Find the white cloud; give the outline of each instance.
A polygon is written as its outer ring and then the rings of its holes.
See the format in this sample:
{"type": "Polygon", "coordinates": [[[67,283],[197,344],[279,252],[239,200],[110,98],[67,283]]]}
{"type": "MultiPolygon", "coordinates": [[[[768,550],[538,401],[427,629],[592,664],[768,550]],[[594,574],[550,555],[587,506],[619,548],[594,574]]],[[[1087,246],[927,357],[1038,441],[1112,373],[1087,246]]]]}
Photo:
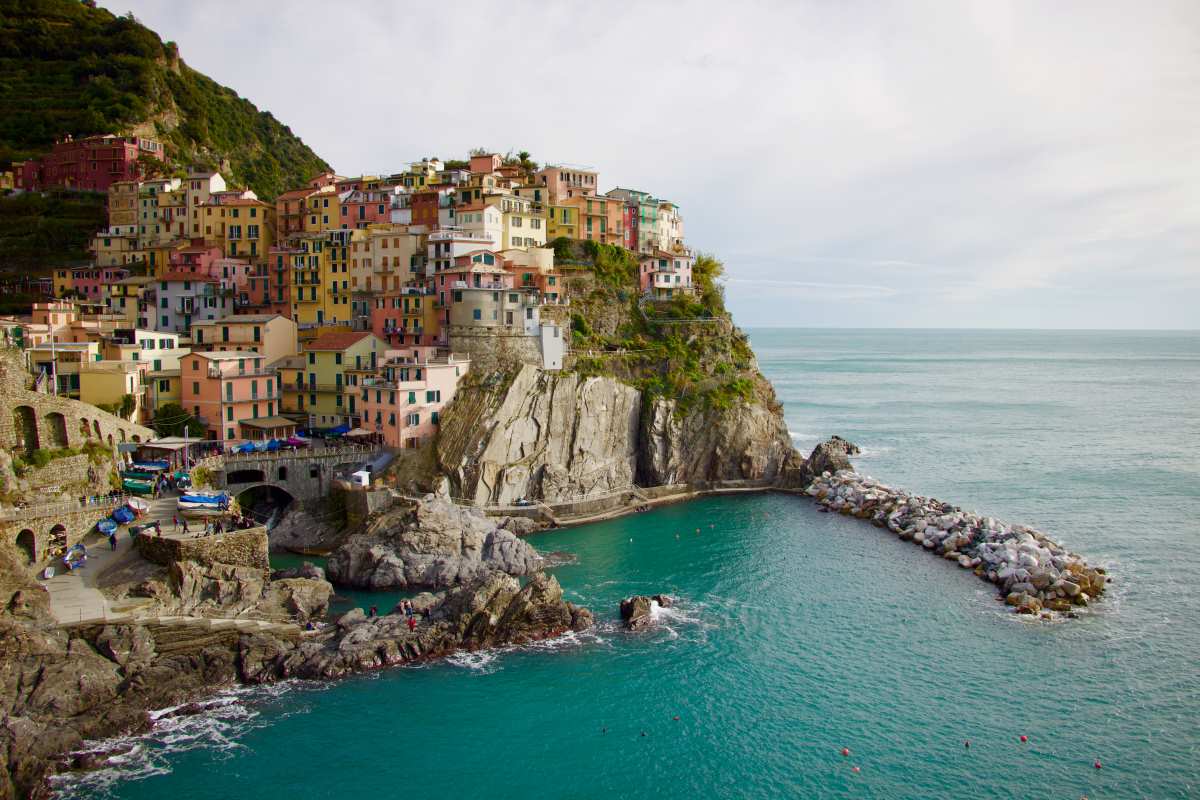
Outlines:
{"type": "Polygon", "coordinates": [[[458,156],[474,145],[529,150],[537,160],[594,164],[605,184],[642,187],[682,204],[692,243],[724,256],[730,278],[729,301],[740,320],[784,324],[799,317],[831,324],[911,325],[1197,327],[1200,259],[1200,7],[1193,2],[1123,2],[671,3],[510,3],[398,4],[377,0],[341,6],[307,0],[285,4],[218,0],[202,5],[161,0],[114,0],[111,9],[132,11],[166,38],[177,40],[186,61],[276,114],[342,173],[388,171],[426,155],[458,156]]]}

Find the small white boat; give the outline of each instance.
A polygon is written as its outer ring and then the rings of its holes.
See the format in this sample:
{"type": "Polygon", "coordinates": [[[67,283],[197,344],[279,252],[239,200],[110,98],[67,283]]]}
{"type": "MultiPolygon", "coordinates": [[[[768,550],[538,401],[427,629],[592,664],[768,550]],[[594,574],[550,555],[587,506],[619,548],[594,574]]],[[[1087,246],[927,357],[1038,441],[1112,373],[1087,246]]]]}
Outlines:
{"type": "Polygon", "coordinates": [[[144,499],[132,497],[127,500],[126,505],[135,513],[139,515],[146,513],[150,508],[150,503],[144,499]]]}

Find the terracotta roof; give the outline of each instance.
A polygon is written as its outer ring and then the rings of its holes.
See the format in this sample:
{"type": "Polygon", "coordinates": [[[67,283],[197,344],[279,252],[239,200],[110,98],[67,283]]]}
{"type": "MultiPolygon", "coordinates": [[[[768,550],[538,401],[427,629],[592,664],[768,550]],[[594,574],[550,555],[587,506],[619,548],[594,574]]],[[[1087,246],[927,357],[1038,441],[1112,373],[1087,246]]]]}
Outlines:
{"type": "Polygon", "coordinates": [[[355,344],[371,334],[363,331],[343,332],[327,333],[308,343],[304,349],[308,351],[320,350],[333,351],[343,350],[355,344]]]}

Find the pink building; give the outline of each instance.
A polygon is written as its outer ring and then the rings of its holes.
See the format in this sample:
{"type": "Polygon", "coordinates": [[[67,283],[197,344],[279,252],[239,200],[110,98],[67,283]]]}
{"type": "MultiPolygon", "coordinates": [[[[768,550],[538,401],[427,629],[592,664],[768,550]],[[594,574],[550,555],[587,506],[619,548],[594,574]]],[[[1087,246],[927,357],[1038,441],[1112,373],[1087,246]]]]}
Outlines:
{"type": "Polygon", "coordinates": [[[130,181],[145,177],[137,158],[144,156],[162,161],[164,157],[163,145],[157,141],[133,136],[99,135],[75,139],[69,136],[55,144],[52,150],[43,159],[21,163],[17,172],[17,188],[28,190],[55,188],[101,192],[106,192],[111,184],[118,181],[130,181]]]}
{"type": "Polygon", "coordinates": [[[390,223],[391,211],[391,198],[389,194],[378,190],[364,191],[356,189],[347,192],[340,198],[340,228],[361,229],[375,223],[390,223]]]}
{"type": "Polygon", "coordinates": [[[123,268],[109,267],[89,267],[72,270],[72,289],[88,300],[99,301],[102,297],[102,287],[110,285],[129,276],[129,271],[123,268]]]}
{"type": "Polygon", "coordinates": [[[490,174],[499,170],[503,160],[501,156],[493,153],[493,154],[474,155],[470,156],[469,165],[470,172],[476,174],[490,174]]]}
{"type": "Polygon", "coordinates": [[[639,284],[644,293],[656,299],[670,299],[678,294],[694,294],[692,272],[693,258],[689,252],[677,253],[656,250],[639,258],[639,284]]]}
{"type": "Polygon", "coordinates": [[[392,358],[383,365],[380,377],[368,379],[361,390],[362,427],[382,435],[386,445],[396,448],[414,448],[431,441],[438,429],[442,410],[455,394],[459,381],[469,370],[469,360],[463,356],[452,354],[434,359],[428,349],[418,349],[418,358],[404,357],[392,358]]]}
{"type": "Polygon", "coordinates": [[[220,441],[227,445],[247,440],[283,439],[296,432],[296,423],[277,415],[279,403],[279,385],[276,370],[265,368],[265,357],[250,351],[215,351],[211,352],[194,352],[180,358],[180,401],[182,406],[205,425],[208,439],[220,441]]]}
{"type": "Polygon", "coordinates": [[[220,247],[202,244],[203,240],[194,240],[195,244],[173,251],[170,256],[170,272],[190,273],[207,277],[217,277],[213,268],[213,262],[222,258],[222,251],[220,247]]]}
{"type": "Polygon", "coordinates": [[[59,330],[67,327],[78,318],[76,308],[73,303],[53,302],[34,303],[32,307],[32,323],[46,325],[49,330],[59,330]]]}

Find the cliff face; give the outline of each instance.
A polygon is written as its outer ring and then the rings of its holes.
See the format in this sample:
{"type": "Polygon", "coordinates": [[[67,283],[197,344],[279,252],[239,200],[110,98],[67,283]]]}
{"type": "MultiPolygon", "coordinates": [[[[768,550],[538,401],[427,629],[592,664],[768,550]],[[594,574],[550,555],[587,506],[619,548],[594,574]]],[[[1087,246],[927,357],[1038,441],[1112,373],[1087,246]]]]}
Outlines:
{"type": "Polygon", "coordinates": [[[552,374],[524,365],[508,385],[469,389],[445,415],[438,459],[455,495],[482,504],[510,504],[521,497],[553,503],[599,498],[640,486],[738,479],[775,479],[792,449],[778,406],[757,400],[723,409],[699,407],[680,412],[675,401],[659,397],[643,402],[642,392],[612,377],[582,377],[575,373],[552,374]]]}

